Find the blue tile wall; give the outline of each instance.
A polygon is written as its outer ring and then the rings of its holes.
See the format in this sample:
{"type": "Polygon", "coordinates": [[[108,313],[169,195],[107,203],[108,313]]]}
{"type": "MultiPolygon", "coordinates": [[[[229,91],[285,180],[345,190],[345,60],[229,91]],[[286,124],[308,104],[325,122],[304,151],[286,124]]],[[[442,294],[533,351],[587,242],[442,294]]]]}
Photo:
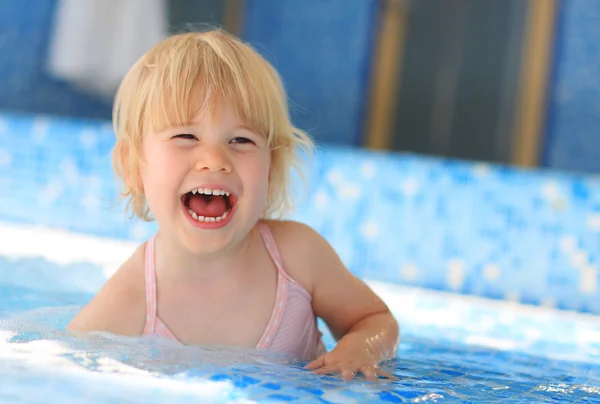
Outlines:
{"type": "Polygon", "coordinates": [[[367,87],[377,10],[380,2],[376,0],[245,0],[245,30],[242,36],[257,48],[280,72],[291,100],[292,117],[298,126],[308,131],[322,143],[353,145],[362,144],[362,132],[367,95],[367,87]]]}
{"type": "MultiPolygon", "coordinates": [[[[600,294],[596,285],[600,253],[600,178],[592,176],[581,176],[549,171],[522,171],[503,167],[427,158],[412,155],[379,153],[329,146],[321,149],[309,168],[309,192],[294,217],[311,225],[332,243],[345,263],[359,276],[380,280],[586,312],[600,313],[600,294]]],[[[1,114],[0,120],[0,220],[46,225],[111,237],[144,240],[155,230],[155,225],[127,219],[118,200],[109,154],[114,141],[109,123],[23,115],[1,114]]]]}
{"type": "Polygon", "coordinates": [[[560,0],[560,4],[555,53],[555,66],[548,99],[548,119],[547,136],[544,147],[543,163],[549,167],[599,173],[600,169],[600,131],[596,128],[600,127],[600,0],[560,0]]]}

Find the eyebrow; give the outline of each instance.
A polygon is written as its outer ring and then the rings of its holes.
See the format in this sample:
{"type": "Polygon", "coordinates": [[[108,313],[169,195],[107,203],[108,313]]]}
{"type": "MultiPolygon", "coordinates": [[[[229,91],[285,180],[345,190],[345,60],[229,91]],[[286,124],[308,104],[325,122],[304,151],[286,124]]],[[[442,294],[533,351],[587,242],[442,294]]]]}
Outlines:
{"type": "Polygon", "coordinates": [[[234,129],[242,129],[250,131],[255,132],[255,129],[254,129],[250,126],[246,124],[239,124],[234,127],[234,129]]]}
{"type": "Polygon", "coordinates": [[[239,129],[246,130],[260,136],[266,137],[266,134],[261,131],[257,128],[253,128],[250,126],[246,124],[239,124],[234,127],[234,129],[239,129]]]}

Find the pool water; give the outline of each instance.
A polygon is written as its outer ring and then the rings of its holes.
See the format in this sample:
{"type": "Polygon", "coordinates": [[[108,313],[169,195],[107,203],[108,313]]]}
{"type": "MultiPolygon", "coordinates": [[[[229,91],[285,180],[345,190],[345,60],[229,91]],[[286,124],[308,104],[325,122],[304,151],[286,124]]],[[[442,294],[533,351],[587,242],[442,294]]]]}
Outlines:
{"type": "MultiPolygon", "coordinates": [[[[90,299],[119,261],[133,246],[129,244],[46,230],[22,228],[0,224],[0,322],[0,403],[57,402],[115,403],[242,402],[291,402],[351,403],[368,402],[600,402],[600,319],[596,317],[404,287],[371,281],[371,285],[388,304],[401,323],[403,339],[397,358],[384,365],[396,375],[397,380],[372,383],[361,380],[345,382],[333,377],[320,377],[302,369],[303,363],[279,355],[235,349],[184,347],[156,338],[126,338],[102,333],[76,338],[63,330],[77,310],[90,299]]],[[[326,343],[330,349],[334,342],[326,332],[326,343]]]]}

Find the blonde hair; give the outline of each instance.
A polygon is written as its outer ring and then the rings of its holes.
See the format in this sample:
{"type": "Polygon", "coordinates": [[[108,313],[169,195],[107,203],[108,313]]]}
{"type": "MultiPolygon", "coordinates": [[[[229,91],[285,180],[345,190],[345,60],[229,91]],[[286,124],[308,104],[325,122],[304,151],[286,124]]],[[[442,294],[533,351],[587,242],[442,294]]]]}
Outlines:
{"type": "Polygon", "coordinates": [[[184,126],[193,119],[204,105],[213,113],[214,108],[220,108],[226,100],[242,120],[253,130],[266,136],[271,152],[269,191],[264,217],[281,217],[290,213],[293,206],[290,191],[291,168],[295,168],[302,179],[300,151],[311,152],[313,147],[311,139],[304,132],[293,126],[290,120],[286,95],[280,77],[273,67],[253,49],[236,38],[220,30],[213,30],[205,32],[182,33],[172,36],[158,44],[137,61],[122,81],[117,93],[113,109],[113,124],[116,137],[116,143],[113,150],[113,166],[116,174],[122,179],[124,186],[121,195],[127,199],[127,210],[144,220],[152,220],[142,189],[139,168],[142,158],[141,147],[144,134],[150,131],[159,131],[172,127],[184,126]]]}

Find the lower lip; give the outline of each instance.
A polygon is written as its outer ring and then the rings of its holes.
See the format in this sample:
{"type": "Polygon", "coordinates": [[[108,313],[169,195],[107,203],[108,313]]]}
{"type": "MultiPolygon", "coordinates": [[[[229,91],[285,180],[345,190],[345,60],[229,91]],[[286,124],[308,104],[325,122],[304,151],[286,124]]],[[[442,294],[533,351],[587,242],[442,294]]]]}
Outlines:
{"type": "Polygon", "coordinates": [[[205,229],[218,229],[222,228],[227,225],[233,216],[235,212],[237,204],[232,207],[229,212],[226,218],[218,222],[201,222],[193,218],[186,207],[182,200],[181,202],[181,208],[184,215],[193,226],[198,228],[205,229]]]}

